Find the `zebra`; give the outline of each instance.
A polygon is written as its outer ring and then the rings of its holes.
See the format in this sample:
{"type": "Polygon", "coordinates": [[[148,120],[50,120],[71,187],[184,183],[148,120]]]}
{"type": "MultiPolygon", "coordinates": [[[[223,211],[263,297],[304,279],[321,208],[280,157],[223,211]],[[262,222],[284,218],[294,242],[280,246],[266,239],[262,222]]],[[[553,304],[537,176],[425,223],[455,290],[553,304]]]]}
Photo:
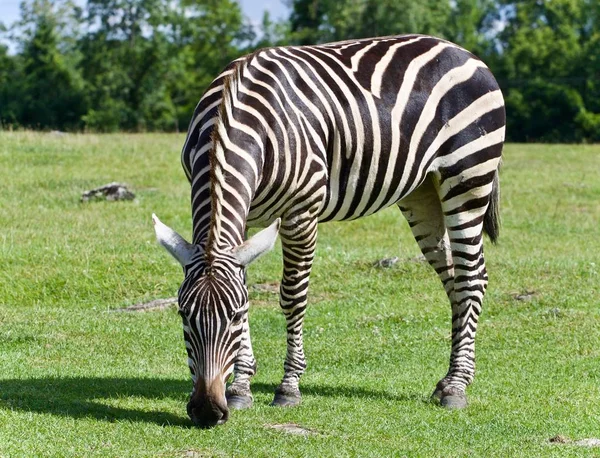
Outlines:
{"type": "Polygon", "coordinates": [[[303,346],[303,325],[319,222],[353,220],[396,204],[408,222],[423,255],[439,276],[450,302],[452,313],[452,340],[448,373],[437,383],[432,396],[448,409],[467,406],[466,389],[475,376],[474,340],[488,278],[484,261],[482,232],[495,242],[499,234],[499,169],[505,133],[505,112],[502,94],[491,72],[479,58],[449,41],[422,35],[402,35],[305,46],[265,48],[232,62],[209,86],[194,111],[182,152],[181,163],[191,186],[193,237],[191,244],[153,215],[157,240],[183,265],[184,279],[177,294],[193,388],[186,410],[194,423],[205,428],[226,422],[231,409],[251,407],[253,400],[249,381],[256,371],[248,321],[248,291],[245,282],[245,267],[273,247],[279,234],[284,259],[279,301],[286,321],[287,345],[283,379],[276,389],[273,406],[296,406],[301,400],[299,381],[307,366],[303,346]],[[247,227],[267,227],[245,241],[247,227]]]}

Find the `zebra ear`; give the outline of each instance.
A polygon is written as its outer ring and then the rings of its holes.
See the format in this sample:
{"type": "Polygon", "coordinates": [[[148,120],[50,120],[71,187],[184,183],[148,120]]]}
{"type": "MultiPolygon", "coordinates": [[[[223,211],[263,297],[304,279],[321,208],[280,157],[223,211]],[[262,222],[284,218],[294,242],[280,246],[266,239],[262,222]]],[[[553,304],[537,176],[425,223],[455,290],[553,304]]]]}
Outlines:
{"type": "Polygon", "coordinates": [[[174,230],[162,223],[156,215],[152,213],[152,218],[157,239],[160,244],[184,267],[189,264],[195,251],[194,245],[190,244],[174,230]]]}
{"type": "Polygon", "coordinates": [[[269,226],[256,234],[242,244],[232,250],[233,255],[242,266],[246,266],[255,260],[259,257],[272,249],[276,241],[281,221],[281,219],[279,218],[269,226]]]}

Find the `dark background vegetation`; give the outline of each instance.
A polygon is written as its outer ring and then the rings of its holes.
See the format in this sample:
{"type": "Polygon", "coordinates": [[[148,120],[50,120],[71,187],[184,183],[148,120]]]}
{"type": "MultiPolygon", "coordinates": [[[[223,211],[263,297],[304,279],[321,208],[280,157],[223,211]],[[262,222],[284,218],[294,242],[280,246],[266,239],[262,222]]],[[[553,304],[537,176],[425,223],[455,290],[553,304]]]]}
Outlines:
{"type": "Polygon", "coordinates": [[[29,0],[22,3],[20,20],[9,27],[0,27],[0,35],[16,44],[16,53],[0,44],[0,128],[56,129],[70,131],[185,131],[194,107],[212,78],[232,59],[261,47],[277,45],[320,43],[351,38],[410,33],[432,34],[458,43],[482,58],[496,75],[505,95],[508,119],[508,141],[591,142],[600,141],[600,1],[596,0],[441,0],[289,0],[291,15],[286,21],[274,22],[266,12],[261,27],[253,27],[243,15],[237,0],[88,0],[83,8],[70,0],[29,0]]]}

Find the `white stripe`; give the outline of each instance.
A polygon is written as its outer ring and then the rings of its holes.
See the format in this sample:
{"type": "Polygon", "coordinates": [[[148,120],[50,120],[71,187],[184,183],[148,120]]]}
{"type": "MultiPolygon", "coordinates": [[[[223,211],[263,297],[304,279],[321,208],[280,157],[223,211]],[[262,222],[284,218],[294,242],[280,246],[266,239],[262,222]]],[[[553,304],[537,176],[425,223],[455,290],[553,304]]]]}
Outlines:
{"type": "Polygon", "coordinates": [[[387,68],[392,60],[395,56],[397,50],[407,45],[409,45],[419,41],[426,37],[420,36],[422,37],[417,37],[410,40],[392,45],[383,57],[379,60],[374,69],[371,79],[371,92],[374,97],[380,98],[380,93],[384,75],[387,68]]]}

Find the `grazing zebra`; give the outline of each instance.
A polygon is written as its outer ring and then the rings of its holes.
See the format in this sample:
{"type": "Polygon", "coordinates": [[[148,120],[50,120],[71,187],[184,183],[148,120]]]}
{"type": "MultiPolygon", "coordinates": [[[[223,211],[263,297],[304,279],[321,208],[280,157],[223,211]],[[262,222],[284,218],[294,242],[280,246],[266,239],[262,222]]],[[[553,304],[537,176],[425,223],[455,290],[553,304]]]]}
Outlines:
{"type": "Polygon", "coordinates": [[[452,340],[449,370],[437,385],[433,395],[445,406],[458,408],[466,406],[465,390],[474,377],[474,339],[488,278],[483,258],[482,230],[495,242],[498,235],[498,172],[505,131],[504,101],[493,75],[478,58],[450,42],[428,36],[410,35],[346,41],[322,45],[264,49],[234,61],[211,83],[194,112],[182,154],[182,165],[191,184],[193,239],[191,244],[153,216],[157,238],[183,266],[185,277],[178,294],[189,364],[194,385],[187,411],[194,423],[206,427],[226,422],[230,409],[251,406],[250,380],[256,369],[248,326],[248,295],[245,283],[245,266],[272,247],[278,233],[283,247],[283,273],[279,297],[287,325],[287,348],[283,380],[276,390],[273,405],[288,406],[300,403],[299,380],[306,367],[302,334],[310,273],[315,251],[318,222],[352,220],[395,204],[401,209],[424,256],[439,275],[452,306],[452,340]],[[245,242],[247,226],[269,226],[245,242]],[[233,382],[225,389],[225,383],[233,372],[233,382]]]}

